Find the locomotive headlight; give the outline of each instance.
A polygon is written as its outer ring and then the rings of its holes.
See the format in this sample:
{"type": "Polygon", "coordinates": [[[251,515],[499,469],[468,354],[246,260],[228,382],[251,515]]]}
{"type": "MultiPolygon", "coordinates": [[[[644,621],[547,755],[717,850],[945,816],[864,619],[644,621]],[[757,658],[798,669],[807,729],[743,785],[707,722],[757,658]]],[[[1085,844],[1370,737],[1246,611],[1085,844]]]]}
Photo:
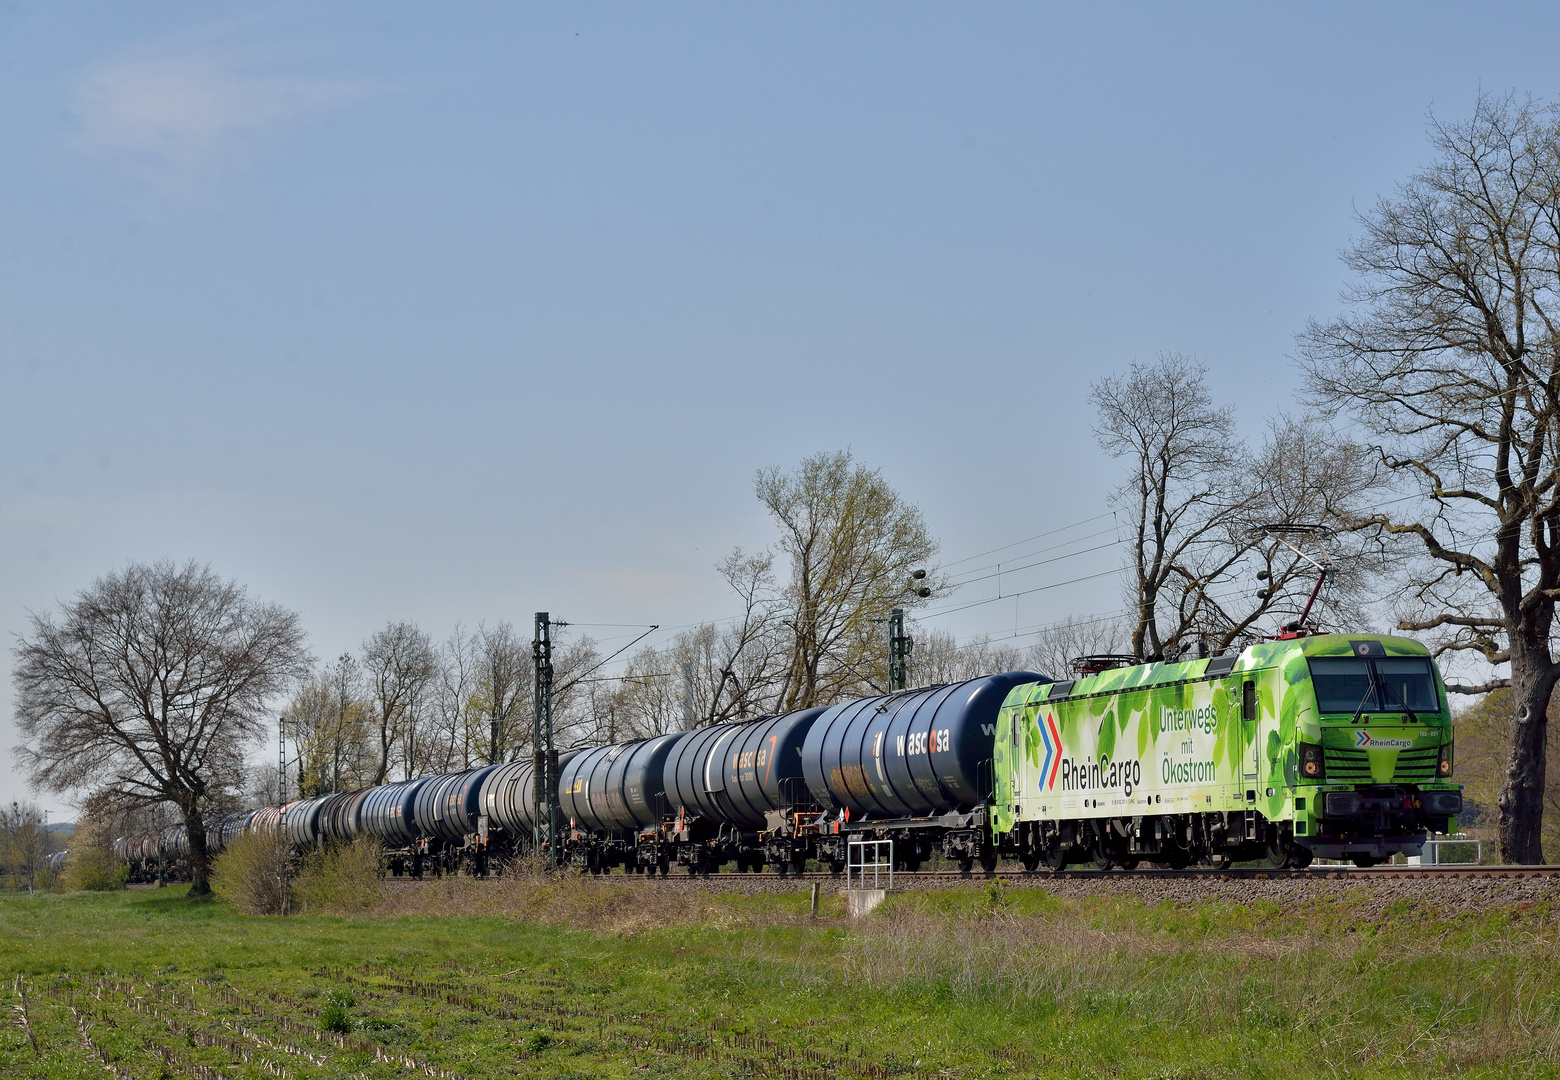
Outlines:
{"type": "Polygon", "coordinates": [[[1314,744],[1303,743],[1299,745],[1300,755],[1300,770],[1303,777],[1308,781],[1319,781],[1325,779],[1325,766],[1322,746],[1314,744]]]}
{"type": "Polygon", "coordinates": [[[1453,770],[1453,745],[1449,742],[1442,744],[1438,759],[1437,774],[1441,777],[1447,777],[1451,775],[1453,770]]]}

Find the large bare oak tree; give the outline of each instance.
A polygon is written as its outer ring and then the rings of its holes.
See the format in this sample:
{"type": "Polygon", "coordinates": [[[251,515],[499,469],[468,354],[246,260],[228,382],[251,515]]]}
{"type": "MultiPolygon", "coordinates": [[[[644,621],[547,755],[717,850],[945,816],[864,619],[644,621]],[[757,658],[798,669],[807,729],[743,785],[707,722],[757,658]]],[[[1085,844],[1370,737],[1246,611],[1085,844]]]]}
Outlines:
{"type": "Polygon", "coordinates": [[[36,614],[16,645],[13,677],[18,727],[23,740],[14,753],[36,787],[58,792],[110,792],[121,806],[173,803],[188,828],[193,896],[209,891],[205,812],[240,783],[245,745],[268,727],[267,705],[307,672],[310,660],[296,613],[252,599],[242,587],[193,562],[182,565],[137,563],[102,577],[61,607],[60,615],[36,614]]]}
{"type": "Polygon", "coordinates": [[[1400,628],[1441,634],[1441,652],[1471,651],[1492,665],[1510,664],[1510,676],[1458,689],[1477,693],[1509,685],[1516,719],[1506,777],[1499,795],[1499,848],[1506,862],[1540,863],[1547,706],[1560,671],[1550,645],[1560,573],[1560,292],[1560,130],[1555,109],[1515,98],[1483,95],[1467,121],[1430,123],[1433,161],[1358,217],[1362,232],[1342,258],[1357,275],[1343,315],[1330,322],[1313,322],[1299,340],[1309,390],[1320,403],[1349,412],[1374,441],[1370,449],[1409,498],[1362,521],[1413,541],[1423,559],[1400,628]]]}

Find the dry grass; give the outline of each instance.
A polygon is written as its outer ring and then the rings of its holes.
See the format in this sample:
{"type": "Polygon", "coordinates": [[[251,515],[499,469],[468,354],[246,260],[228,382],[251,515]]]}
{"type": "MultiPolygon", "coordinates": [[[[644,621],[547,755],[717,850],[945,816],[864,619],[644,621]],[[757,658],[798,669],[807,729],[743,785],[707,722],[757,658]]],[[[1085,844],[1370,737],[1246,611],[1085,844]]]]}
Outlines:
{"type": "Polygon", "coordinates": [[[583,879],[572,873],[552,874],[532,869],[518,869],[495,881],[452,877],[388,887],[368,913],[377,916],[477,916],[498,917],[626,937],[670,928],[695,926],[716,932],[760,925],[779,925],[798,922],[806,916],[776,909],[773,904],[733,904],[731,894],[677,884],[665,888],[627,880],[583,879]]]}
{"type": "Polygon", "coordinates": [[[1114,1017],[1134,1025],[1178,1029],[1220,1022],[1318,1041],[1322,1061],[1334,1069],[1363,1064],[1471,1069],[1514,1059],[1535,1070],[1560,1067],[1560,949],[1553,927],[1439,934],[1400,932],[1384,937],[1350,931],[1314,934],[1244,929],[1220,936],[1104,925],[1073,903],[1045,913],[1019,913],[994,905],[951,914],[924,898],[906,897],[847,935],[840,958],[846,978],[884,993],[949,998],[961,1005],[1019,1009],[1058,1019],[1114,1017]]]}

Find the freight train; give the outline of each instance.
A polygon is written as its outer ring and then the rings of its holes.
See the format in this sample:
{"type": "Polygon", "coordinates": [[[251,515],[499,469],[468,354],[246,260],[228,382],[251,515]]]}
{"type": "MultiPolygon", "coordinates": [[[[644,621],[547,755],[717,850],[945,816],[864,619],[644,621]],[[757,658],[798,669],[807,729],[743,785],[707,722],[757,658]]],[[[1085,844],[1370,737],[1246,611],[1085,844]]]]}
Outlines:
{"type": "MultiPolygon", "coordinates": [[[[1088,667],[1069,681],[1018,671],[565,753],[558,758],[559,860],[588,873],[668,874],[674,864],[699,875],[729,864],[739,871],[801,872],[810,860],[837,875],[845,870],[852,840],[890,840],[895,865],[911,871],[938,856],[967,873],[1011,858],[1030,870],[1086,864],[1102,869],[1260,861],[1274,867],[1299,867],[1320,856],[1368,866],[1399,853],[1417,854],[1430,833],[1454,833],[1463,798],[1455,783],[1451,717],[1444,684],[1425,646],[1403,637],[1299,633],[1198,660],[1088,667]]],[[[213,854],[247,830],[279,830],[300,851],[369,836],[384,847],[390,874],[496,873],[513,860],[532,855],[537,800],[532,762],[516,761],[241,812],[221,819],[207,831],[213,854]]],[[[183,826],[114,842],[137,880],[164,879],[188,857],[183,826]]]]}

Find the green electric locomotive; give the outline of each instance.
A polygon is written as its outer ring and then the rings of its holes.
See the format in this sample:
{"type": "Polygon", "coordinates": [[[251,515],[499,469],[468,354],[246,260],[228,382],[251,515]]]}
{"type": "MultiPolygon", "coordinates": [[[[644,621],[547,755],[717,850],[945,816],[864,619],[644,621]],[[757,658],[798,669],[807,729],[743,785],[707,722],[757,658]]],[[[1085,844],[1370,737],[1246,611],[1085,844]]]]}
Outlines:
{"type": "Polygon", "coordinates": [[[1178,869],[1199,862],[1264,861],[1273,867],[1301,867],[1317,856],[1370,866],[1400,853],[1419,854],[1429,834],[1455,832],[1463,798],[1455,784],[1451,719],[1444,683],[1425,646],[1409,639],[1374,635],[1306,634],[1255,644],[1238,653],[1197,660],[1114,667],[1064,682],[1024,683],[1007,694],[995,733],[992,831],[1001,848],[1031,869],[1089,862],[1102,869],[1135,867],[1142,860],[1178,869]]]}

